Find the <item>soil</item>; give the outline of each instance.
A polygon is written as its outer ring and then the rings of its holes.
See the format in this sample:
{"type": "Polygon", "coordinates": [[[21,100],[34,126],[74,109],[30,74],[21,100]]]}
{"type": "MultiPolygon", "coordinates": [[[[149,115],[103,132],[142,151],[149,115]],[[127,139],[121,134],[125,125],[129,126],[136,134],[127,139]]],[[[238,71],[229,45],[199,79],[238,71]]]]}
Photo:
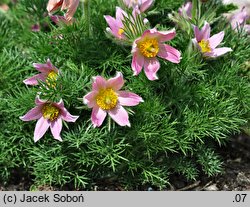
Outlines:
{"type": "MultiPolygon", "coordinates": [[[[230,143],[225,147],[220,149],[220,153],[224,160],[224,172],[217,176],[213,177],[209,177],[202,175],[194,182],[189,182],[185,180],[186,179],[179,175],[174,175],[171,177],[172,185],[163,190],[182,191],[188,190],[191,191],[250,191],[250,137],[244,134],[231,138],[230,143]]],[[[13,176],[12,183],[5,185],[0,184],[0,191],[26,191],[30,190],[30,186],[32,185],[32,181],[23,175],[21,171],[13,171],[13,176]]],[[[92,190],[104,190],[108,191],[112,190],[116,191],[120,191],[125,190],[117,183],[107,181],[103,181],[92,187],[92,190]]],[[[67,190],[85,190],[83,189],[75,189],[69,186],[67,186],[60,188],[49,186],[40,186],[37,190],[44,191],[67,190]]],[[[148,191],[159,190],[151,186],[142,186],[137,189],[132,190],[141,190],[148,191]]]]}

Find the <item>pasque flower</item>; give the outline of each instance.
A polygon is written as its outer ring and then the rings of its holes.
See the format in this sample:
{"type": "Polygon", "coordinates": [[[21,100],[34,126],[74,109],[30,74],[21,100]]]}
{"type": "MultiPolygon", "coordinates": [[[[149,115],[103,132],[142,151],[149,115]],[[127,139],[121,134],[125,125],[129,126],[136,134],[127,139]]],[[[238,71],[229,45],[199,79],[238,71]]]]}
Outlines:
{"type": "Polygon", "coordinates": [[[58,25],[59,24],[63,23],[64,24],[71,24],[73,21],[73,19],[72,19],[69,21],[66,20],[65,16],[55,15],[51,15],[50,17],[53,22],[58,25]]]}
{"type": "Polygon", "coordinates": [[[124,34],[124,26],[122,21],[124,20],[124,16],[127,17],[127,13],[119,7],[116,7],[116,18],[112,17],[109,15],[104,15],[104,17],[109,26],[106,30],[112,34],[114,36],[119,39],[126,39],[125,35],[124,34]]]}
{"type": "Polygon", "coordinates": [[[62,9],[60,10],[67,10],[65,17],[67,21],[71,21],[71,20],[73,17],[74,13],[75,13],[79,3],[79,0],[49,0],[48,4],[47,5],[47,10],[49,13],[50,14],[54,12],[60,8],[62,9]]]}
{"type": "Polygon", "coordinates": [[[32,24],[31,30],[34,32],[39,32],[41,29],[39,24],[34,24],[33,26],[32,24]]]}
{"type": "Polygon", "coordinates": [[[41,100],[40,100],[38,96],[35,101],[36,107],[33,108],[24,115],[25,116],[20,117],[21,120],[26,121],[38,120],[36,124],[35,130],[34,133],[34,141],[37,142],[45,133],[48,130],[49,126],[53,136],[56,140],[62,141],[60,134],[62,129],[62,120],[66,121],[67,122],[74,122],[77,120],[78,116],[74,116],[70,114],[64,106],[63,100],[62,99],[57,103],[41,100]]]}
{"type": "Polygon", "coordinates": [[[29,78],[23,81],[26,85],[38,85],[38,80],[40,80],[44,82],[46,81],[49,85],[52,82],[56,81],[57,77],[58,77],[59,71],[50,61],[48,58],[47,63],[43,64],[35,63],[33,65],[40,73],[29,78]]]}
{"type": "Polygon", "coordinates": [[[194,28],[195,38],[193,39],[192,40],[195,46],[198,47],[201,52],[202,52],[203,56],[208,57],[214,58],[222,55],[228,52],[232,51],[232,49],[228,47],[215,48],[222,42],[222,41],[224,37],[224,31],[221,32],[210,37],[210,33],[211,29],[209,24],[206,21],[202,29],[200,31],[199,28],[196,26],[194,26],[194,28]]]}
{"type": "Polygon", "coordinates": [[[155,29],[151,29],[145,31],[142,36],[135,40],[133,44],[132,52],[133,56],[132,63],[132,70],[134,71],[134,75],[138,75],[141,71],[144,66],[144,71],[146,75],[149,80],[154,80],[158,79],[156,74],[160,67],[160,64],[157,58],[157,56],[164,59],[174,63],[180,63],[181,55],[179,51],[169,45],[163,43],[174,38],[176,34],[175,30],[167,31],[160,32],[155,29]]]}
{"type": "Polygon", "coordinates": [[[135,39],[139,36],[141,35],[142,31],[145,31],[148,27],[147,22],[148,24],[148,20],[143,18],[140,14],[138,7],[135,7],[132,12],[132,14],[128,13],[127,13],[119,7],[116,7],[116,18],[112,17],[108,15],[104,15],[104,17],[109,26],[109,27],[106,28],[106,31],[110,33],[121,42],[130,44],[131,45],[134,40],[135,39]]]}
{"type": "Polygon", "coordinates": [[[181,16],[190,18],[191,20],[192,16],[192,2],[189,2],[185,3],[181,8],[180,7],[178,11],[181,16]]]}
{"type": "Polygon", "coordinates": [[[151,7],[154,1],[155,0],[123,0],[124,4],[129,8],[132,8],[139,7],[137,8],[141,11],[139,12],[144,12],[151,7]]]}
{"type": "Polygon", "coordinates": [[[242,7],[242,9],[231,17],[230,20],[231,25],[234,30],[236,30],[238,28],[243,27],[246,32],[248,32],[250,35],[250,24],[246,24],[247,20],[250,19],[250,16],[248,15],[245,7],[242,7]]]}
{"type": "Polygon", "coordinates": [[[100,76],[93,77],[92,91],[85,95],[83,99],[84,103],[90,108],[93,108],[91,117],[92,123],[95,127],[101,126],[107,114],[120,126],[130,126],[129,118],[127,112],[123,106],[133,106],[137,105],[141,102],[143,102],[142,98],[134,93],[129,92],[120,90],[124,84],[123,75],[119,71],[116,76],[107,80],[100,76]]]}

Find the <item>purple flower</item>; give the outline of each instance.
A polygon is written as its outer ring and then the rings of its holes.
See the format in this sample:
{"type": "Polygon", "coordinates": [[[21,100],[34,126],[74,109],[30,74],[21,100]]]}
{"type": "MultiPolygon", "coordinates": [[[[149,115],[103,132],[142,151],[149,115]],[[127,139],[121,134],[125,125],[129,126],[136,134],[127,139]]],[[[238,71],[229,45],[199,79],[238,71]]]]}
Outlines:
{"type": "Polygon", "coordinates": [[[185,3],[181,8],[180,7],[178,11],[181,16],[190,18],[191,20],[192,16],[192,12],[191,14],[192,10],[192,2],[189,2],[185,3]]]}
{"type": "Polygon", "coordinates": [[[145,31],[142,36],[135,40],[133,44],[132,53],[133,57],[132,62],[132,70],[134,71],[134,75],[138,75],[141,71],[143,67],[146,75],[149,80],[154,80],[158,79],[156,74],[160,67],[160,64],[156,56],[167,60],[174,63],[179,63],[181,58],[180,52],[176,49],[168,45],[163,43],[174,38],[176,34],[175,30],[169,31],[160,32],[155,29],[151,29],[145,31]]]}
{"type": "Polygon", "coordinates": [[[35,101],[36,107],[33,108],[24,115],[25,116],[20,117],[21,120],[26,121],[38,120],[36,124],[35,130],[34,133],[34,141],[37,142],[45,133],[48,130],[49,126],[53,136],[56,140],[62,141],[60,134],[62,129],[62,120],[66,121],[67,122],[74,122],[77,120],[78,116],[74,116],[70,114],[64,106],[63,100],[62,99],[57,103],[56,103],[40,100],[38,96],[35,101]]]}
{"type": "Polygon", "coordinates": [[[129,8],[133,8],[133,9],[137,7],[140,11],[140,12],[144,12],[151,7],[154,1],[152,0],[123,0],[124,4],[129,8]]]}
{"type": "Polygon", "coordinates": [[[46,64],[42,64],[34,63],[33,65],[40,73],[29,78],[23,81],[26,85],[38,85],[38,81],[36,80],[46,81],[48,83],[55,81],[56,81],[57,77],[59,73],[59,70],[54,66],[52,64],[49,59],[48,59],[46,64]]]}
{"type": "Polygon", "coordinates": [[[72,17],[72,19],[67,21],[65,17],[66,16],[52,15],[50,17],[52,21],[56,24],[65,23],[63,24],[68,24],[69,25],[70,23],[71,25],[74,19],[72,17]]]}
{"type": "Polygon", "coordinates": [[[67,10],[65,17],[66,21],[71,21],[71,18],[72,20],[74,14],[76,11],[79,4],[79,0],[49,0],[48,4],[47,5],[47,10],[49,13],[50,14],[56,11],[60,8],[62,9],[60,10],[67,10]]]}
{"type": "Polygon", "coordinates": [[[210,30],[211,30],[210,26],[206,21],[202,29],[200,31],[199,28],[196,26],[194,26],[194,28],[195,38],[193,39],[192,40],[195,46],[202,52],[203,56],[208,57],[214,58],[222,55],[228,52],[232,51],[232,49],[228,47],[215,48],[222,42],[222,41],[224,37],[224,31],[221,32],[210,37],[210,30]]]}
{"type": "Polygon", "coordinates": [[[250,33],[250,24],[246,24],[247,20],[250,19],[250,16],[248,15],[245,7],[242,7],[241,11],[238,12],[231,17],[230,20],[231,25],[234,30],[237,30],[238,27],[243,27],[246,31],[249,35],[250,33]]]}
{"type": "Polygon", "coordinates": [[[138,7],[135,7],[132,12],[132,16],[127,13],[119,7],[116,7],[116,18],[112,17],[108,15],[104,15],[104,17],[109,26],[109,27],[106,28],[106,31],[110,33],[120,42],[132,44],[132,43],[137,37],[141,35],[142,31],[144,31],[148,28],[147,26],[148,22],[147,18],[143,19],[139,10],[138,7]]]}
{"type": "Polygon", "coordinates": [[[40,30],[40,25],[38,24],[34,24],[33,26],[32,24],[31,30],[34,32],[39,32],[40,30]]]}
{"type": "Polygon", "coordinates": [[[122,21],[124,20],[124,16],[127,17],[127,13],[119,7],[116,7],[116,18],[114,18],[108,15],[104,15],[104,17],[109,26],[106,30],[112,34],[114,36],[119,39],[126,39],[125,35],[124,34],[124,26],[122,21]]]}
{"type": "Polygon", "coordinates": [[[135,106],[142,102],[143,102],[142,98],[136,94],[130,92],[124,91],[120,91],[120,90],[124,84],[123,75],[119,71],[114,78],[110,78],[109,80],[105,80],[103,77],[99,76],[94,77],[94,81],[92,85],[92,91],[85,95],[83,99],[84,103],[88,105],[89,108],[93,108],[91,117],[92,123],[95,127],[101,126],[107,114],[120,126],[130,126],[130,124],[127,111],[122,106],[135,106]]]}

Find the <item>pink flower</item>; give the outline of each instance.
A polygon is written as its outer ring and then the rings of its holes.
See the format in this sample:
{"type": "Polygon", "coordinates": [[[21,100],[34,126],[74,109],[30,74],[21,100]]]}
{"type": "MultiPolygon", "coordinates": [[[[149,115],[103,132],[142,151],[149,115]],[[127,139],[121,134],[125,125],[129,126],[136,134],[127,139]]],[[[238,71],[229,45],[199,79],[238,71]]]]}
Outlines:
{"type": "Polygon", "coordinates": [[[129,8],[133,8],[138,7],[140,11],[140,12],[144,12],[151,7],[154,1],[155,0],[123,0],[124,4],[129,8]]]}
{"type": "Polygon", "coordinates": [[[65,17],[63,16],[55,15],[51,15],[50,17],[52,21],[56,24],[64,23],[65,24],[69,24],[73,21],[71,20],[72,21],[67,21],[65,17]]]}
{"type": "Polygon", "coordinates": [[[108,15],[104,15],[104,17],[109,26],[109,27],[106,28],[106,31],[110,33],[115,37],[121,42],[131,44],[137,37],[141,35],[141,32],[146,30],[148,27],[147,28],[148,20],[145,18],[143,19],[138,8],[139,7],[135,7],[132,12],[132,16],[124,11],[120,7],[116,7],[116,18],[114,18],[108,15]]]}
{"type": "Polygon", "coordinates": [[[118,72],[114,78],[110,78],[109,80],[105,80],[103,77],[99,76],[94,77],[94,81],[92,85],[92,91],[85,95],[83,99],[84,103],[88,105],[89,108],[93,108],[91,117],[92,123],[95,127],[100,127],[103,122],[107,114],[120,126],[126,126],[126,125],[130,127],[129,117],[127,111],[122,106],[134,106],[138,104],[143,101],[141,97],[133,93],[125,91],[120,91],[120,90],[124,84],[122,73],[118,72]]]}
{"type": "Polygon", "coordinates": [[[242,7],[241,11],[238,12],[231,17],[230,22],[233,29],[235,30],[239,27],[243,27],[246,31],[247,32],[250,34],[250,24],[246,24],[247,21],[250,17],[247,13],[246,8],[244,7],[242,7]]]}
{"type": "Polygon", "coordinates": [[[69,21],[73,18],[74,13],[75,13],[79,3],[79,0],[49,0],[48,4],[47,5],[47,10],[50,14],[54,12],[60,8],[62,9],[60,10],[64,10],[66,9],[67,11],[65,15],[66,20],[69,21]]]}
{"type": "Polygon", "coordinates": [[[34,32],[39,32],[40,30],[40,25],[38,24],[34,24],[33,26],[32,24],[31,30],[34,32]]]}
{"type": "Polygon", "coordinates": [[[192,17],[192,12],[191,14],[192,10],[192,2],[188,2],[184,4],[184,6],[183,4],[181,8],[179,8],[179,11],[178,9],[180,15],[184,17],[187,17],[191,19],[192,17]]]}
{"type": "Polygon", "coordinates": [[[34,63],[33,65],[40,73],[29,78],[23,81],[26,85],[38,85],[38,80],[45,81],[48,83],[55,81],[56,81],[57,77],[59,73],[59,70],[54,66],[52,64],[49,59],[48,59],[46,64],[42,64],[34,63]]]}
{"type": "Polygon", "coordinates": [[[248,33],[249,35],[250,33],[250,24],[246,24],[244,27],[244,28],[248,33]]]}
{"type": "Polygon", "coordinates": [[[203,55],[207,57],[211,57],[214,58],[222,55],[228,52],[232,51],[232,49],[228,47],[215,48],[222,42],[222,41],[224,37],[224,31],[221,32],[210,37],[210,30],[211,30],[210,26],[206,21],[202,29],[200,31],[199,28],[196,26],[194,26],[194,28],[195,38],[193,39],[192,40],[195,46],[199,48],[203,55]]]}
{"type": "Polygon", "coordinates": [[[156,74],[160,67],[160,64],[156,56],[160,57],[174,63],[180,63],[181,55],[179,51],[169,45],[163,43],[166,41],[173,39],[176,35],[175,30],[169,31],[160,32],[155,29],[146,30],[141,37],[135,40],[133,44],[132,52],[133,56],[132,63],[132,70],[134,71],[134,75],[138,75],[141,71],[144,66],[144,71],[146,75],[149,80],[154,80],[158,79],[156,74]]]}
{"type": "Polygon", "coordinates": [[[45,133],[48,130],[49,126],[53,136],[56,140],[62,141],[60,134],[62,129],[62,120],[66,121],[67,122],[74,122],[77,120],[78,116],[74,116],[70,114],[64,106],[63,100],[62,99],[57,103],[53,103],[46,101],[40,100],[38,96],[35,101],[36,107],[33,108],[24,115],[25,116],[20,117],[21,120],[26,121],[38,120],[36,124],[35,130],[34,133],[34,141],[37,142],[45,133]]]}
{"type": "Polygon", "coordinates": [[[116,18],[114,18],[108,15],[104,15],[104,17],[109,26],[106,30],[112,34],[114,36],[119,39],[126,39],[125,35],[124,34],[124,26],[122,21],[124,20],[124,16],[127,17],[127,13],[119,7],[116,7],[116,18]]]}
{"type": "Polygon", "coordinates": [[[0,6],[0,12],[2,9],[3,12],[7,12],[9,10],[9,6],[7,4],[3,4],[1,5],[0,6]]]}

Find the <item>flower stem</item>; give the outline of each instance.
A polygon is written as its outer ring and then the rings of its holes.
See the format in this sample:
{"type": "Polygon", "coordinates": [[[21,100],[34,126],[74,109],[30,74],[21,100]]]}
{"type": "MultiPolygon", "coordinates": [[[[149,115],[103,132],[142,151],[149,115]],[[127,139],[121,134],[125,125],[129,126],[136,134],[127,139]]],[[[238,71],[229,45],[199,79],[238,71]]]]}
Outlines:
{"type": "Polygon", "coordinates": [[[110,133],[111,129],[111,119],[109,115],[108,117],[108,130],[110,133]]]}
{"type": "MultiPolygon", "coordinates": [[[[198,0],[193,0],[192,3],[192,19],[198,21],[197,9],[198,7],[197,8],[198,4],[198,0]]],[[[196,25],[199,25],[197,23],[199,22],[196,22],[196,25]]]]}
{"type": "Polygon", "coordinates": [[[83,12],[84,18],[86,22],[88,34],[89,37],[91,33],[90,20],[90,0],[83,0],[83,12]]]}
{"type": "Polygon", "coordinates": [[[197,22],[198,20],[197,24],[198,26],[199,24],[198,23],[200,23],[201,15],[201,7],[202,3],[199,1],[198,0],[198,5],[197,18],[197,22]]]}

